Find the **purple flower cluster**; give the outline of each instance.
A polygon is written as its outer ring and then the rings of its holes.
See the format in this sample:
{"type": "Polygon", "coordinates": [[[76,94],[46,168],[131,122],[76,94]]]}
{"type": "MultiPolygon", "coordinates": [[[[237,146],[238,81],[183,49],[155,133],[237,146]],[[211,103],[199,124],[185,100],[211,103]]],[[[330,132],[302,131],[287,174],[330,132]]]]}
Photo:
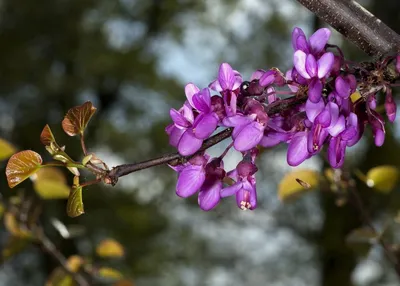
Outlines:
{"type": "MultiPolygon", "coordinates": [[[[217,79],[210,83],[208,88],[201,89],[192,83],[185,86],[186,101],[179,110],[171,109],[170,114],[173,121],[166,129],[170,144],[176,148],[180,154],[187,157],[186,163],[172,168],[178,172],[177,194],[182,197],[188,197],[198,192],[198,203],[203,210],[209,210],[215,207],[223,197],[235,195],[238,207],[242,209],[254,209],[257,205],[255,174],[257,170],[255,163],[258,153],[258,146],[272,147],[282,143],[288,143],[287,161],[289,165],[296,166],[320,152],[324,145],[328,146],[327,151],[329,163],[334,168],[340,168],[344,162],[346,148],[354,145],[360,140],[367,124],[371,126],[375,144],[381,147],[385,137],[384,119],[376,110],[377,105],[376,96],[379,90],[386,93],[384,105],[388,119],[393,122],[396,116],[396,104],[393,98],[390,84],[384,81],[375,82],[371,91],[365,89],[372,88],[358,79],[343,57],[339,48],[328,44],[331,32],[325,28],[320,29],[307,39],[301,28],[295,28],[292,34],[293,56],[293,68],[284,74],[275,68],[255,71],[249,81],[243,81],[242,76],[227,63],[221,64],[217,79]],[[220,157],[211,158],[203,151],[199,152],[204,140],[208,138],[219,128],[232,128],[232,142],[220,157]],[[223,158],[231,147],[242,153],[243,158],[234,169],[228,172],[224,169],[223,158]],[[268,114],[270,107],[298,100],[298,104],[280,111],[268,114]],[[285,100],[278,95],[294,95],[285,100]]],[[[396,69],[400,70],[400,57],[396,58],[396,69]]]]}

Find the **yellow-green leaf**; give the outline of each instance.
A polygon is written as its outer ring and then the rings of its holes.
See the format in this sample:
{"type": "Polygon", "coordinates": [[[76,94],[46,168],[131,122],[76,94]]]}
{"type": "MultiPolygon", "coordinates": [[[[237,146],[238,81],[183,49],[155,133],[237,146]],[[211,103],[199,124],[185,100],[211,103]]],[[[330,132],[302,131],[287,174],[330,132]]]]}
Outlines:
{"type": "Polygon", "coordinates": [[[48,168],[43,168],[39,170],[36,174],[31,177],[34,182],[34,188],[37,193],[44,199],[64,199],[69,197],[70,191],[70,187],[66,184],[66,180],[64,174],[59,170],[55,168],[47,167],[48,168]]]}
{"type": "Polygon", "coordinates": [[[28,229],[21,228],[20,224],[14,214],[10,212],[6,212],[4,215],[4,224],[9,233],[16,237],[25,238],[31,237],[31,233],[30,232],[28,229]]]}
{"type": "Polygon", "coordinates": [[[10,236],[4,246],[2,250],[2,260],[3,262],[13,256],[19,253],[24,250],[27,245],[29,244],[30,240],[26,238],[23,238],[14,236],[10,236]]]}
{"type": "Polygon", "coordinates": [[[0,205],[0,221],[2,217],[5,210],[4,206],[1,204],[0,205]]]}
{"type": "Polygon", "coordinates": [[[89,121],[97,109],[91,105],[93,104],[89,101],[82,104],[84,105],[74,107],[69,110],[64,118],[62,122],[62,127],[65,132],[70,136],[74,136],[79,134],[82,135],[89,121]]]}
{"type": "Polygon", "coordinates": [[[98,271],[98,275],[104,278],[113,279],[113,280],[122,279],[123,277],[122,273],[117,270],[114,269],[109,267],[100,267],[98,271]]]}
{"type": "Polygon", "coordinates": [[[45,285],[48,286],[74,286],[75,284],[73,279],[62,267],[58,267],[56,268],[55,268],[49,277],[45,285]]]}
{"type": "Polygon", "coordinates": [[[42,162],[41,156],[37,153],[33,151],[29,150],[24,150],[13,155],[9,160],[6,167],[6,174],[9,187],[12,188],[14,187],[29,177],[37,171],[38,171],[41,166],[42,162]]]}
{"type": "Polygon", "coordinates": [[[376,242],[376,241],[379,236],[375,231],[369,228],[363,227],[362,228],[358,228],[353,230],[346,238],[346,242],[349,243],[371,243],[369,244],[376,242]]]}
{"type": "Polygon", "coordinates": [[[96,249],[96,252],[98,256],[103,257],[122,257],[124,254],[124,249],[122,245],[117,241],[113,239],[105,239],[99,243],[96,249]]]}
{"type": "Polygon", "coordinates": [[[82,197],[82,187],[78,186],[77,186],[72,189],[72,190],[69,196],[69,198],[67,204],[67,212],[68,216],[72,217],[76,217],[82,215],[84,212],[84,207],[82,197]]]}
{"type": "Polygon", "coordinates": [[[281,181],[278,188],[278,198],[284,202],[286,202],[296,198],[300,195],[307,191],[314,189],[318,186],[319,180],[319,175],[316,171],[310,170],[296,170],[285,175],[281,181]]]}
{"type": "Polygon", "coordinates": [[[77,255],[73,255],[69,257],[67,261],[67,265],[71,272],[78,272],[81,267],[84,263],[84,259],[80,256],[77,255]]]}
{"type": "Polygon", "coordinates": [[[16,152],[16,148],[6,141],[0,138],[0,161],[8,158],[13,154],[16,152]]]}
{"type": "Polygon", "coordinates": [[[396,167],[387,165],[383,165],[370,169],[366,175],[366,185],[376,190],[384,193],[388,193],[393,190],[393,189],[397,183],[399,176],[399,171],[396,167]]]}
{"type": "Polygon", "coordinates": [[[352,94],[351,94],[350,98],[353,103],[357,101],[357,100],[361,98],[361,95],[359,91],[356,91],[352,94]]]}

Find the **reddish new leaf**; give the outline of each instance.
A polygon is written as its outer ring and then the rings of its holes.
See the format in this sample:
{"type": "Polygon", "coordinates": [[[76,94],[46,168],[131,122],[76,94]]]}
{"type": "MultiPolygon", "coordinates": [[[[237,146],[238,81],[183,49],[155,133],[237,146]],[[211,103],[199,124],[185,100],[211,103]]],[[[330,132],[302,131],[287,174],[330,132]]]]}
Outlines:
{"type": "Polygon", "coordinates": [[[83,105],[71,108],[67,113],[62,123],[62,127],[65,132],[70,136],[75,136],[79,134],[82,135],[89,121],[95,112],[96,108],[92,106],[92,103],[88,101],[83,104],[83,105]]]}
{"type": "Polygon", "coordinates": [[[55,142],[55,138],[49,126],[46,123],[46,125],[42,131],[41,136],[40,134],[40,139],[43,145],[48,146],[51,144],[49,143],[55,142]]]}
{"type": "Polygon", "coordinates": [[[33,151],[29,150],[24,150],[13,155],[9,160],[6,167],[6,174],[9,187],[12,188],[14,187],[29,177],[37,171],[38,171],[41,166],[42,162],[41,156],[37,153],[33,151]]]}

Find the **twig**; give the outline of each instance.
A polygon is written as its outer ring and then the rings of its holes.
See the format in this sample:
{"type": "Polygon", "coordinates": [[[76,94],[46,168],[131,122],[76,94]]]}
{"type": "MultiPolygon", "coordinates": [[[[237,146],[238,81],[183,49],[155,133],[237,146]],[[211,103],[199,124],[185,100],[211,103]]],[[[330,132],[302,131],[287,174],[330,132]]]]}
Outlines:
{"type": "MultiPolygon", "coordinates": [[[[205,140],[202,146],[196,154],[189,156],[181,156],[178,152],[174,153],[166,154],[156,158],[141,162],[116,166],[103,177],[103,181],[107,184],[115,185],[118,181],[119,177],[121,177],[137,171],[156,166],[165,164],[178,165],[183,163],[192,157],[219,143],[230,136],[231,136],[233,130],[232,128],[228,128],[205,140]]],[[[286,111],[295,106],[305,102],[307,98],[306,94],[301,96],[294,96],[283,100],[277,101],[265,107],[266,112],[270,117],[278,113],[286,111]]]]}
{"type": "Polygon", "coordinates": [[[296,0],[331,26],[366,53],[371,56],[378,58],[382,56],[387,56],[400,51],[400,35],[399,35],[354,0],[296,0]]]}
{"type": "Polygon", "coordinates": [[[80,137],[80,141],[82,150],[85,156],[87,155],[87,150],[85,144],[84,138],[84,134],[82,133],[80,137]]]}
{"type": "Polygon", "coordinates": [[[393,265],[399,279],[400,279],[400,266],[399,261],[396,256],[391,249],[390,245],[388,245],[382,237],[380,233],[376,230],[368,213],[365,208],[361,198],[358,193],[355,187],[355,181],[352,179],[350,179],[349,184],[349,188],[350,192],[354,199],[354,203],[360,214],[362,219],[368,228],[370,228],[372,232],[376,234],[377,238],[377,242],[380,244],[384,251],[387,258],[393,265]]]}
{"type": "Polygon", "coordinates": [[[88,286],[91,284],[86,280],[87,279],[83,276],[78,272],[74,272],[69,268],[67,260],[64,256],[56,247],[50,239],[46,236],[41,228],[38,228],[35,232],[35,237],[46,251],[58,262],[61,266],[73,279],[78,285],[83,286],[88,286]]]}

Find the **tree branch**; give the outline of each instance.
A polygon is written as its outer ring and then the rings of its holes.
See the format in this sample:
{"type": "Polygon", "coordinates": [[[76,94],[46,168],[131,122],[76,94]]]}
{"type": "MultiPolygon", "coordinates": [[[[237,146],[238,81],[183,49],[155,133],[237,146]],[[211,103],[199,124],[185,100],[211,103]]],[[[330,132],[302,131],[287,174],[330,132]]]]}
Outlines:
{"type": "Polygon", "coordinates": [[[371,56],[378,58],[382,56],[387,56],[400,51],[400,35],[399,35],[354,0],[296,0],[331,26],[366,53],[371,56]]]}
{"type": "MultiPolygon", "coordinates": [[[[165,164],[176,165],[182,164],[194,156],[217,144],[232,135],[233,128],[228,128],[205,140],[202,146],[196,154],[189,156],[181,156],[178,152],[174,153],[166,154],[156,158],[141,162],[129,164],[125,164],[114,167],[103,177],[104,183],[114,185],[118,182],[119,177],[121,177],[137,171],[156,166],[165,164]]],[[[295,106],[305,102],[307,99],[307,95],[303,95],[299,96],[294,96],[283,100],[277,101],[265,107],[266,113],[270,116],[289,110],[295,106]]]]}

